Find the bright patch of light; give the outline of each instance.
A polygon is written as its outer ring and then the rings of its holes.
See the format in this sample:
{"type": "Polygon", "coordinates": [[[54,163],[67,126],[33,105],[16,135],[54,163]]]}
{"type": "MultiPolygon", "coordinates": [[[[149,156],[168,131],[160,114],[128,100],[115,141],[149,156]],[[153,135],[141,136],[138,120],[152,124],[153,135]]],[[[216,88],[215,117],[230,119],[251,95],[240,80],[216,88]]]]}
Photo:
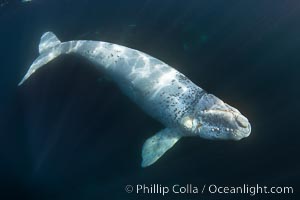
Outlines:
{"type": "Polygon", "coordinates": [[[140,56],[147,66],[148,63],[149,65],[149,57],[144,54],[141,54],[140,56]]]}
{"type": "Polygon", "coordinates": [[[103,46],[104,45],[100,44],[94,49],[93,54],[97,54],[103,51],[103,46]]]}
{"type": "Polygon", "coordinates": [[[176,75],[176,71],[174,70],[170,70],[170,71],[164,74],[159,78],[158,82],[158,86],[166,86],[170,84],[173,79],[174,79],[176,75]]]}
{"type": "Polygon", "coordinates": [[[115,43],[112,47],[114,51],[121,53],[120,54],[124,53],[124,50],[125,48],[119,45],[115,45],[115,43]]]}
{"type": "Polygon", "coordinates": [[[52,52],[48,54],[48,60],[51,60],[56,57],[53,52],[52,52]]]}
{"type": "Polygon", "coordinates": [[[141,78],[148,78],[150,76],[151,72],[149,67],[144,67],[140,68],[133,68],[132,71],[130,75],[136,75],[136,78],[140,79],[141,78]]]}
{"type": "Polygon", "coordinates": [[[183,124],[185,128],[190,129],[193,127],[193,120],[189,117],[185,117],[183,120],[183,124]]]}

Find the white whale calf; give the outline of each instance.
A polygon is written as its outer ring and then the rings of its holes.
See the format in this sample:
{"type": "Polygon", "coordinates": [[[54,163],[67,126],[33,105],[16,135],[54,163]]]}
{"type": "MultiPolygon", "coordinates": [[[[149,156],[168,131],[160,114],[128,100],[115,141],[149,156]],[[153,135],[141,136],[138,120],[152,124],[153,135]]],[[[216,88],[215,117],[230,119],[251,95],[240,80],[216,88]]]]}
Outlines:
{"type": "Polygon", "coordinates": [[[85,58],[94,63],[97,68],[111,78],[121,89],[130,98],[148,114],[163,124],[165,128],[146,140],[143,146],[142,155],[142,166],[145,167],[154,163],[183,136],[198,136],[209,139],[228,139],[239,140],[248,136],[252,130],[249,121],[236,109],[230,106],[215,96],[207,93],[178,71],[161,61],[142,52],[122,46],[105,42],[93,41],[78,41],[60,42],[56,36],[50,32],[46,32],[41,38],[39,46],[39,56],[33,63],[19,85],[29,78],[35,71],[57,57],[63,54],[76,54],[85,58]]]}

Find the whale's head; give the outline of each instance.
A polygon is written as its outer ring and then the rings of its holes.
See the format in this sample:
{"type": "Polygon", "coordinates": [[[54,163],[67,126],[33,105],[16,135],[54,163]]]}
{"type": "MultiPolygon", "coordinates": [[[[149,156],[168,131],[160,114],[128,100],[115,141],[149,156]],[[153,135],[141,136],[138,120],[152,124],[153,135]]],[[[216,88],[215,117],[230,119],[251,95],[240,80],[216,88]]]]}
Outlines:
{"type": "Polygon", "coordinates": [[[198,102],[195,108],[193,116],[190,116],[183,118],[183,123],[185,127],[189,127],[189,131],[194,135],[198,135],[203,138],[209,139],[238,140],[249,136],[251,131],[251,127],[249,122],[247,118],[241,114],[238,110],[230,106],[215,96],[211,94],[204,94],[198,102]]]}

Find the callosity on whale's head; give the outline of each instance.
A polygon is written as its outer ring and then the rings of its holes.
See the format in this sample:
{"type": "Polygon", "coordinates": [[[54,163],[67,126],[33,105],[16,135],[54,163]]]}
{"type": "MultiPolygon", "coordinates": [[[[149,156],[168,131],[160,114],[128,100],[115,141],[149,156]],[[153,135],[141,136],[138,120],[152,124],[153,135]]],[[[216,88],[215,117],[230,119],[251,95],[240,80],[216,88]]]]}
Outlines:
{"type": "Polygon", "coordinates": [[[185,127],[188,127],[189,131],[193,134],[199,135],[200,137],[208,139],[224,139],[239,140],[249,136],[251,131],[251,126],[247,118],[242,115],[238,110],[230,106],[215,96],[211,94],[204,94],[199,101],[195,107],[193,115],[183,118],[183,123],[185,127]]]}

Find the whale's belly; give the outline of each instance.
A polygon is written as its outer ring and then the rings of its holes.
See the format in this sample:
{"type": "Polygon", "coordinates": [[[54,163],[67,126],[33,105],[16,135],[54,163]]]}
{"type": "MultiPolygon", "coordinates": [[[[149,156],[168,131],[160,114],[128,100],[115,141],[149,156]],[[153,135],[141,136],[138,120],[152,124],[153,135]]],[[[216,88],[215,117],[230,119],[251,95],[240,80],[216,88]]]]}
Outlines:
{"type": "Polygon", "coordinates": [[[167,126],[177,126],[177,124],[184,115],[189,112],[204,91],[193,83],[182,74],[173,68],[159,60],[141,52],[133,50],[128,57],[115,66],[111,74],[123,92],[142,108],[147,113],[167,126]]]}
{"type": "Polygon", "coordinates": [[[84,42],[77,51],[93,62],[97,64],[97,66],[115,81],[124,93],[128,96],[147,113],[167,126],[176,126],[176,124],[193,106],[197,102],[195,102],[204,92],[201,88],[197,86],[178,71],[161,61],[142,52],[122,46],[103,42],[84,42]]]}

